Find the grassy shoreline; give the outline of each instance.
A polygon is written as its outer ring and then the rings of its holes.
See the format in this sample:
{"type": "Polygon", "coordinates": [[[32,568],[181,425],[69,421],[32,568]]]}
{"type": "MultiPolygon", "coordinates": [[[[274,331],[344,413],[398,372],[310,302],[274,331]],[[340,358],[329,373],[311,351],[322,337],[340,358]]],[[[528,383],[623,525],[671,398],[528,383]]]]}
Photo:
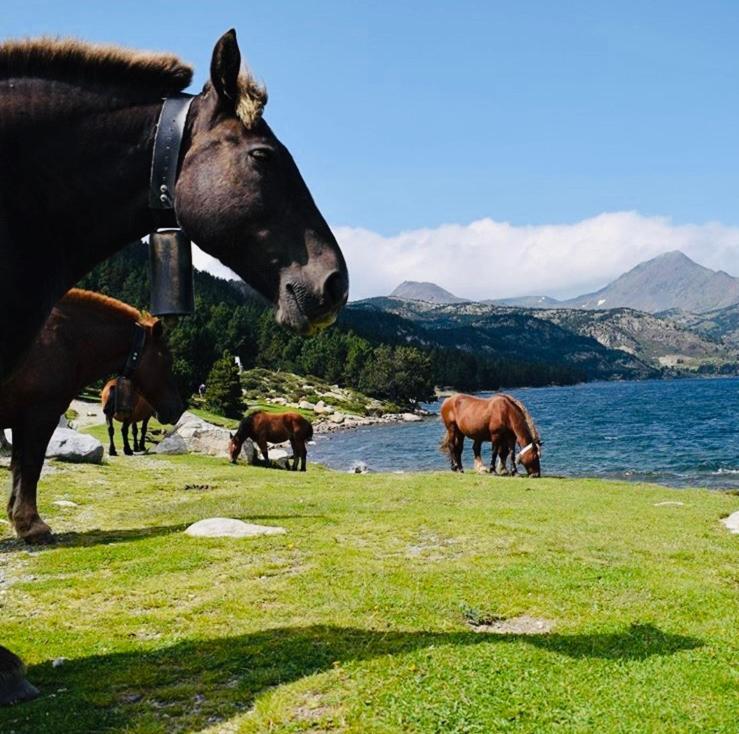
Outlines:
{"type": "Polygon", "coordinates": [[[735,731],[739,637],[737,541],[718,521],[739,507],[738,497],[725,493],[593,480],[509,479],[448,473],[347,475],[311,466],[306,476],[229,464],[204,456],[118,458],[100,467],[58,465],[41,483],[41,510],[61,539],[57,547],[29,552],[0,529],[2,640],[28,661],[31,679],[43,689],[41,700],[0,711],[1,731],[476,732],[735,731]],[[188,538],[181,531],[191,522],[209,516],[225,516],[286,527],[286,536],[245,540],[188,538]],[[470,617],[511,617],[524,614],[554,622],[553,632],[539,636],[478,634],[468,626],[470,617]],[[77,508],[53,505],[58,499],[74,500],[77,508]]]}

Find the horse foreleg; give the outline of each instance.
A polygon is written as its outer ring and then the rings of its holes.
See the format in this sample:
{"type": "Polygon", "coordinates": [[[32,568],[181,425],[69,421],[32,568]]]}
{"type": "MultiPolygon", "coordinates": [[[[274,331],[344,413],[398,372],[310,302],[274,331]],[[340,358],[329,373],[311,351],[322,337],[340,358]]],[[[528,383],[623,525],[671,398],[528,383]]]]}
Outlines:
{"type": "Polygon", "coordinates": [[[150,419],[146,418],[142,421],[139,448],[142,453],[146,453],[145,443],[146,435],[148,428],[148,423],[150,419]]]}
{"type": "Polygon", "coordinates": [[[139,451],[138,432],[138,425],[135,421],[131,424],[131,428],[133,437],[133,452],[135,453],[139,451]]]}
{"type": "Polygon", "coordinates": [[[109,445],[109,456],[117,456],[117,452],[115,447],[114,442],[115,429],[113,416],[110,414],[106,414],[106,420],[108,425],[109,445]]]}
{"type": "Polygon", "coordinates": [[[129,421],[123,421],[121,430],[123,439],[124,447],[124,455],[131,456],[133,452],[130,446],[128,433],[130,424],[129,421]]]}
{"type": "Polygon", "coordinates": [[[297,471],[300,454],[299,442],[294,437],[290,437],[290,444],[293,454],[292,471],[297,471]]]}
{"type": "Polygon", "coordinates": [[[41,418],[35,417],[33,422],[26,421],[20,426],[14,426],[13,435],[14,439],[11,463],[12,489],[8,507],[9,518],[19,537],[32,544],[48,543],[53,540],[50,527],[39,517],[37,506],[37,486],[44,460],[46,448],[59,418],[55,415],[41,418]]]}
{"type": "Polygon", "coordinates": [[[262,440],[258,444],[264,459],[265,466],[269,467],[271,466],[268,454],[268,445],[266,441],[262,440]]]}

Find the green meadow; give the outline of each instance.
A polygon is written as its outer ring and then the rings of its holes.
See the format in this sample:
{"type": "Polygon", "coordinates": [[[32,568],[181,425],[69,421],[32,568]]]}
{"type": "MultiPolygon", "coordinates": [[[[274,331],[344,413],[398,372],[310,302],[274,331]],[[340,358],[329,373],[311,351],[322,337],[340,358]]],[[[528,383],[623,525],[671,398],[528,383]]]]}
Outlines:
{"type": "Polygon", "coordinates": [[[728,533],[718,519],[739,508],[739,497],[730,494],[588,480],[502,478],[453,473],[348,475],[310,465],[307,475],[232,464],[214,458],[144,456],[109,460],[102,467],[56,464],[40,485],[40,508],[58,537],[57,545],[32,550],[15,541],[7,525],[0,525],[2,641],[24,658],[42,697],[30,703],[0,710],[0,732],[423,732],[485,734],[492,732],[736,732],[739,707],[739,538],[728,533]],[[213,515],[284,527],[286,535],[245,539],[193,539],[182,532],[190,523],[213,515]],[[494,633],[488,626],[525,615],[552,627],[546,634],[494,633]],[[77,506],[55,506],[57,500],[72,500],[77,506]]]}

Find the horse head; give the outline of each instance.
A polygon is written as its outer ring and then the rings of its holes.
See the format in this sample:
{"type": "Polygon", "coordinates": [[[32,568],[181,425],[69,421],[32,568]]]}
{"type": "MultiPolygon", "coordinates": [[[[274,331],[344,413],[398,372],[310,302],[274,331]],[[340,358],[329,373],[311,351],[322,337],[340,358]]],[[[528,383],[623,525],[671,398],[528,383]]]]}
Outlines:
{"type": "Polygon", "coordinates": [[[241,55],[233,29],[224,34],[216,45],[211,60],[210,79],[192,103],[187,125],[187,145],[176,187],[175,208],[178,220],[191,240],[224,263],[277,307],[277,321],[304,335],[331,324],[348,297],[348,272],[341,250],[315,203],[288,149],[281,143],[261,116],[267,97],[265,89],[241,68],[241,55]]]}
{"type": "Polygon", "coordinates": [[[517,462],[521,464],[526,470],[529,477],[536,478],[541,477],[541,469],[540,465],[541,453],[541,442],[533,441],[526,446],[522,448],[518,456],[517,462]]]}
{"type": "Polygon", "coordinates": [[[164,338],[161,321],[154,319],[142,325],[146,330],[146,338],[140,360],[132,379],[138,389],[156,412],[157,418],[161,423],[175,424],[184,412],[185,407],[176,386],[172,370],[172,357],[164,338]]]}
{"type": "Polygon", "coordinates": [[[239,432],[235,433],[231,433],[227,451],[231,463],[236,463],[241,452],[244,441],[239,435],[239,432]]]}

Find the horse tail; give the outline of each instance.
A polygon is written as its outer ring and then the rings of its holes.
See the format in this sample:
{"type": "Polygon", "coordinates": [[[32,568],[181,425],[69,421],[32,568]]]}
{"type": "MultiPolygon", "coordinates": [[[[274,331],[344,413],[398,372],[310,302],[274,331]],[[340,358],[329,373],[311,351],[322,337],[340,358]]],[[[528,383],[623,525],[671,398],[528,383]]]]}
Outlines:
{"type": "Polygon", "coordinates": [[[306,419],[304,419],[305,423],[307,424],[306,431],[306,436],[305,440],[308,441],[312,439],[314,431],[312,422],[306,419]]]}
{"type": "Polygon", "coordinates": [[[449,443],[449,435],[447,431],[443,435],[439,445],[439,449],[442,453],[446,453],[448,451],[449,443]]]}
{"type": "Polygon", "coordinates": [[[533,419],[525,405],[519,400],[510,395],[505,394],[504,397],[514,404],[523,414],[525,421],[534,442],[541,443],[541,438],[538,429],[535,424],[533,419]]]}

